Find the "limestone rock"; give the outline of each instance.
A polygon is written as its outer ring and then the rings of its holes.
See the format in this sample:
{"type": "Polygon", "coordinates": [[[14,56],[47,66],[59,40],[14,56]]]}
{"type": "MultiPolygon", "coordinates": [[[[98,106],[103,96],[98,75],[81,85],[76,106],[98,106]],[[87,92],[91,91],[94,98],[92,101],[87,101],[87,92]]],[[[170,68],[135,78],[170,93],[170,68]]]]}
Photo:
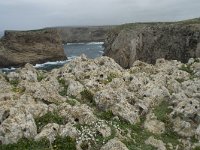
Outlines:
{"type": "Polygon", "coordinates": [[[117,139],[112,139],[108,141],[100,150],[128,150],[128,149],[125,144],[124,144],[120,141],[117,139]]]}
{"type": "Polygon", "coordinates": [[[82,124],[90,124],[88,125],[92,124],[92,123],[97,121],[97,119],[95,115],[94,115],[92,110],[89,106],[85,105],[87,104],[79,105],[72,106],[66,103],[64,103],[59,106],[58,110],[61,116],[65,117],[68,120],[72,122],[76,122],[82,124]]]}
{"type": "Polygon", "coordinates": [[[42,128],[42,130],[39,134],[34,137],[35,140],[37,141],[41,140],[45,138],[49,140],[51,142],[53,142],[54,141],[56,136],[58,135],[59,129],[59,125],[55,123],[50,123],[48,124],[42,128]]]}
{"type": "Polygon", "coordinates": [[[104,138],[111,136],[111,129],[108,125],[104,124],[102,125],[97,127],[97,130],[101,133],[104,138]]]}
{"type": "Polygon", "coordinates": [[[67,137],[68,136],[72,138],[78,138],[78,132],[74,126],[73,128],[73,125],[69,123],[65,125],[60,125],[59,132],[58,134],[62,137],[67,137]]]}
{"type": "Polygon", "coordinates": [[[81,99],[81,94],[80,94],[84,89],[83,85],[81,84],[77,81],[70,80],[68,84],[67,93],[68,96],[77,97],[75,98],[81,99]]]}
{"type": "Polygon", "coordinates": [[[24,137],[27,138],[34,138],[34,137],[37,133],[37,128],[34,120],[32,115],[25,109],[21,108],[12,108],[8,111],[7,112],[7,119],[3,121],[3,122],[0,127],[0,139],[3,144],[15,143],[20,139],[24,137]]]}
{"type": "Polygon", "coordinates": [[[162,122],[158,120],[157,120],[156,116],[152,113],[149,113],[146,117],[145,123],[144,124],[144,128],[151,132],[155,134],[161,134],[165,132],[165,124],[162,122]]]}
{"type": "Polygon", "coordinates": [[[165,146],[165,142],[164,144],[163,141],[155,139],[153,136],[149,137],[145,142],[145,144],[150,145],[151,145],[156,148],[158,149],[156,150],[167,150],[165,146]]]}
{"type": "MultiPolygon", "coordinates": [[[[24,68],[20,68],[14,73],[0,75],[0,143],[7,144],[16,142],[23,137],[38,139],[47,138],[53,143],[57,135],[63,137],[69,136],[76,139],[76,146],[80,148],[85,145],[91,149],[93,145],[98,147],[114,135],[122,141],[130,140],[134,143],[138,135],[146,129],[154,134],[166,134],[170,128],[171,132],[176,132],[179,136],[175,139],[187,147],[195,147],[200,139],[200,85],[199,77],[195,75],[194,67],[198,63],[196,59],[191,60],[187,65],[175,60],[170,61],[163,59],[157,60],[155,65],[151,65],[140,61],[135,62],[130,69],[122,69],[113,59],[106,57],[102,57],[95,59],[89,59],[83,55],[61,67],[48,72],[42,72],[34,69],[32,65],[28,64],[24,68]],[[44,116],[49,112],[58,115],[51,118],[51,122],[47,122],[45,117],[45,125],[39,134],[37,134],[37,128],[34,119],[44,116]],[[64,119],[65,125],[60,125],[56,122],[57,117],[64,119]],[[163,112],[158,116],[159,112],[153,110],[162,104],[163,112]],[[159,120],[167,118],[167,123],[173,126],[169,127],[159,120]],[[37,75],[41,73],[43,76],[42,80],[37,80],[37,75]],[[144,118],[146,118],[145,123],[139,121],[144,118]],[[65,92],[63,97],[61,91],[65,92]],[[166,106],[161,102],[165,101],[166,106]],[[184,64],[187,68],[183,69],[184,64]]],[[[152,137],[147,140],[149,144],[160,149],[165,149],[165,144],[172,149],[179,146],[174,143],[168,143],[161,135],[163,142],[152,137]]],[[[127,149],[115,138],[114,142],[110,141],[103,148],[127,149]]],[[[134,145],[139,149],[145,145],[134,145]]],[[[141,138],[142,142],[146,139],[141,138]]]]}

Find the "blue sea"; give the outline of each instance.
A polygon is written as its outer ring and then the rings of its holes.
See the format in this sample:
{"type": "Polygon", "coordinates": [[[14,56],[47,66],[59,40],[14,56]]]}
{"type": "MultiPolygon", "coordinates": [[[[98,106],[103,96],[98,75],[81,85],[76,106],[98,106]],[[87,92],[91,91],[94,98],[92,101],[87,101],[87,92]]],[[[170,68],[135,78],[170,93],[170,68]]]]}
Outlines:
{"type": "MultiPolygon", "coordinates": [[[[104,48],[103,45],[105,43],[101,42],[91,42],[89,43],[70,43],[64,44],[63,43],[64,51],[68,59],[64,61],[47,62],[43,64],[36,64],[34,67],[38,69],[47,70],[51,70],[51,69],[60,67],[69,62],[75,58],[81,55],[81,54],[85,54],[88,58],[94,59],[94,58],[102,56],[104,48]]],[[[8,68],[0,68],[0,72],[8,72],[13,71],[17,68],[15,68],[11,66],[8,68]]]]}
{"type": "Polygon", "coordinates": [[[69,62],[75,58],[83,54],[84,54],[89,58],[94,59],[94,58],[102,56],[104,48],[103,45],[105,43],[101,42],[91,42],[87,43],[68,43],[63,45],[64,47],[64,51],[68,59],[64,61],[48,62],[47,62],[43,64],[36,64],[35,67],[39,69],[50,70],[54,68],[60,67],[69,62]]]}

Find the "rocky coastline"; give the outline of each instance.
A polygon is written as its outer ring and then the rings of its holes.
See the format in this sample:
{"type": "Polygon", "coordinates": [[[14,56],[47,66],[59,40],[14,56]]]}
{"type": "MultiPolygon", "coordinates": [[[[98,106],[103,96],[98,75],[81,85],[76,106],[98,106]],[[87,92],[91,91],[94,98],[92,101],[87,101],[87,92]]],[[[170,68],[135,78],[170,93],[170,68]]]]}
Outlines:
{"type": "Polygon", "coordinates": [[[62,45],[62,40],[57,30],[49,29],[40,29],[42,30],[22,31],[5,31],[5,32],[4,36],[0,39],[0,68],[13,66],[17,67],[25,65],[27,63],[35,64],[38,63],[43,63],[49,61],[67,60],[65,53],[64,55],[64,49],[62,45]]]}
{"type": "Polygon", "coordinates": [[[191,59],[185,64],[175,60],[157,59],[154,65],[139,61],[135,61],[129,69],[124,69],[112,59],[108,57],[102,57],[94,59],[88,59],[83,55],[60,68],[47,72],[39,70],[35,70],[32,65],[26,64],[24,68],[19,69],[15,72],[0,75],[0,149],[4,150],[29,148],[30,149],[47,149],[94,150],[133,150],[137,149],[148,150],[154,149],[163,150],[188,150],[192,149],[196,150],[200,148],[200,58],[191,59]]]}

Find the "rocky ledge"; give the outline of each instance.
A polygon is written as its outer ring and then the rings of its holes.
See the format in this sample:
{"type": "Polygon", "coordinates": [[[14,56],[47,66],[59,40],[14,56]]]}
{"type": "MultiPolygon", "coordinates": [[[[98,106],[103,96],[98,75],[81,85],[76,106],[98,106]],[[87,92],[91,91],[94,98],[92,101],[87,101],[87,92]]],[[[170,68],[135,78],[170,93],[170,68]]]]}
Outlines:
{"type": "Polygon", "coordinates": [[[175,59],[186,63],[190,57],[200,57],[200,19],[190,20],[186,21],[170,23],[144,23],[126,24],[115,28],[109,33],[105,42],[105,55],[111,57],[123,67],[128,69],[132,65],[134,61],[139,60],[149,63],[155,63],[157,58],[164,58],[168,60],[172,60],[175,59]]]}
{"type": "Polygon", "coordinates": [[[168,61],[164,59],[158,59],[154,65],[148,64],[137,60],[129,69],[122,69],[113,59],[106,57],[102,57],[92,60],[82,56],[72,61],[61,68],[55,69],[50,72],[36,71],[31,64],[26,64],[24,68],[17,70],[6,75],[2,74],[0,77],[0,145],[1,149],[58,149],[99,150],[133,150],[137,149],[148,150],[154,149],[163,150],[179,150],[200,149],[200,59],[190,59],[188,63],[184,64],[175,60],[168,61]]]}
{"type": "Polygon", "coordinates": [[[43,30],[23,31],[5,31],[5,35],[4,36],[0,41],[0,67],[21,66],[27,63],[31,63],[34,64],[39,63],[43,63],[47,61],[63,60],[66,59],[66,55],[64,54],[64,50],[62,46],[62,41],[60,36],[57,30],[49,29],[41,29],[43,30]]]}

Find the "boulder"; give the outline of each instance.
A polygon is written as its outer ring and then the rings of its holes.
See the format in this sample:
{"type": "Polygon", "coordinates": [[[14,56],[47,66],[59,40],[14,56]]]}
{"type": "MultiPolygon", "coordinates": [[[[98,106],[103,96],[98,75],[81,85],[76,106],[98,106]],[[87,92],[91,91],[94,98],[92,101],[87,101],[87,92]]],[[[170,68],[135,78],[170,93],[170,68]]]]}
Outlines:
{"type": "Polygon", "coordinates": [[[153,136],[149,137],[145,142],[145,144],[150,145],[156,148],[158,149],[156,150],[167,150],[165,146],[165,143],[163,141],[155,139],[153,136]]]}
{"type": "Polygon", "coordinates": [[[125,144],[120,141],[117,139],[113,139],[109,140],[103,147],[102,146],[100,150],[128,150],[128,149],[125,144]]]}

